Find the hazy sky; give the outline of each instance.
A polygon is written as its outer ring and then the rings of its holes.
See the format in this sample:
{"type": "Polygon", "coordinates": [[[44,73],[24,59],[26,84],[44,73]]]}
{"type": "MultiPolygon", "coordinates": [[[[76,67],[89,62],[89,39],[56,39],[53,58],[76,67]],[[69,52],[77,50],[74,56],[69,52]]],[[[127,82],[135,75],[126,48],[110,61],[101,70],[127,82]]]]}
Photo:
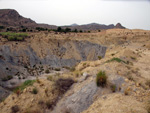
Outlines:
{"type": "Polygon", "coordinates": [[[0,9],[6,8],[13,9],[17,10],[21,15],[25,17],[30,18],[38,23],[45,23],[53,25],[69,25],[74,23],[81,24],[94,23],[92,22],[109,25],[110,24],[115,24],[119,22],[124,26],[128,28],[135,29],[135,28],[146,29],[150,30],[150,0],[0,0],[0,9]]]}

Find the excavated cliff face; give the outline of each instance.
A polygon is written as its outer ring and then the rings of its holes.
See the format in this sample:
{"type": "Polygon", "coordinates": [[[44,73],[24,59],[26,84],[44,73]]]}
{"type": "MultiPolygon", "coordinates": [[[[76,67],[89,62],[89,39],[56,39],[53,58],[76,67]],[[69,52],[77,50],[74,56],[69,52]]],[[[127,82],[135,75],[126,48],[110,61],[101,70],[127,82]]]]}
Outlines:
{"type": "Polygon", "coordinates": [[[99,56],[104,57],[106,49],[106,47],[86,41],[69,40],[65,39],[49,39],[45,40],[39,39],[31,39],[24,42],[11,42],[3,44],[0,45],[0,77],[1,79],[8,76],[18,77],[20,79],[24,79],[28,76],[40,75],[44,73],[46,69],[52,69],[66,67],[72,67],[74,66],[81,61],[91,60],[89,61],[97,60],[99,56]]]}

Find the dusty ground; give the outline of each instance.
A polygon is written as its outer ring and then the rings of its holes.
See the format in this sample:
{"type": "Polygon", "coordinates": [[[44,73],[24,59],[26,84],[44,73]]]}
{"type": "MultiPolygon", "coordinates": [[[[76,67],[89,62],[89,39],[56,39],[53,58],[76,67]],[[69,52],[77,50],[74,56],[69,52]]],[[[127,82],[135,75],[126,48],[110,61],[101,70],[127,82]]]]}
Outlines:
{"type": "MultiPolygon", "coordinates": [[[[95,61],[88,61],[82,62],[76,66],[75,70],[76,71],[60,75],[59,76],[60,78],[65,77],[72,77],[76,82],[63,96],[59,96],[54,83],[58,76],[54,76],[52,81],[45,79],[40,79],[41,83],[36,83],[35,82],[33,86],[27,87],[18,97],[14,92],[0,104],[0,113],[11,113],[11,108],[16,105],[20,106],[19,107],[19,113],[34,113],[33,110],[36,113],[48,113],[52,110],[52,113],[81,113],[79,112],[88,113],[149,113],[150,111],[150,56],[150,31],[138,30],[124,30],[115,29],[94,33],[90,33],[68,34],[46,34],[44,33],[40,35],[43,39],[48,37],[61,39],[65,38],[73,40],[87,40],[96,43],[104,45],[108,47],[105,57],[103,59],[95,61]],[[95,81],[96,75],[100,70],[105,71],[108,78],[108,83],[107,87],[103,88],[97,87],[95,81]],[[53,102],[56,98],[60,98],[56,105],[53,109],[48,109],[45,105],[46,101],[53,102]],[[116,62],[118,61],[106,62],[114,58],[118,58],[125,62],[116,62]],[[110,84],[115,84],[116,88],[115,92],[111,92],[110,84]],[[34,87],[38,88],[38,92],[36,95],[31,93],[31,92],[34,87]],[[44,91],[48,89],[47,93],[44,91]],[[38,104],[41,102],[43,104],[38,104]]],[[[37,32],[34,36],[39,36],[37,32]]]]}

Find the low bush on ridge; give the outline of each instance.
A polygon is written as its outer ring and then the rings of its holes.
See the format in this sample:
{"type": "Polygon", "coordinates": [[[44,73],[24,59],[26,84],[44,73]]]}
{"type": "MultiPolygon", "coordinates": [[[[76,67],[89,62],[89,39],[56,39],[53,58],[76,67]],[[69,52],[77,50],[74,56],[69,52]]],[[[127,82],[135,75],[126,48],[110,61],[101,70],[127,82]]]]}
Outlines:
{"type": "Polygon", "coordinates": [[[98,74],[97,72],[96,81],[97,86],[105,87],[107,84],[107,77],[105,71],[100,71],[98,74]]]}

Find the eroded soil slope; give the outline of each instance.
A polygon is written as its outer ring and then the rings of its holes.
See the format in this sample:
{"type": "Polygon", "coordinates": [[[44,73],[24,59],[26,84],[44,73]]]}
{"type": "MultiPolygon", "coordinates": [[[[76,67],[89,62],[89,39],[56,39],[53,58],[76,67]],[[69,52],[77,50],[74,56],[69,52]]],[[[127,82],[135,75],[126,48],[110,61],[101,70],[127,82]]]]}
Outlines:
{"type": "MultiPolygon", "coordinates": [[[[150,113],[150,77],[149,73],[150,67],[149,68],[150,54],[149,42],[150,36],[150,32],[142,30],[114,30],[109,30],[98,33],[68,34],[57,35],[53,34],[58,39],[68,39],[73,38],[73,40],[83,41],[84,40],[91,41],[89,42],[100,44],[100,43],[108,47],[104,58],[99,60],[93,61],[83,61],[76,66],[74,71],[62,74],[49,75],[46,79],[40,79],[36,81],[33,85],[26,88],[22,91],[18,93],[13,93],[0,104],[1,112],[10,112],[14,111],[14,107],[17,108],[17,113],[31,113],[35,112],[42,113],[50,113],[48,112],[57,113],[114,113],[150,113]],[[105,87],[98,87],[96,84],[96,76],[99,71],[105,71],[107,78],[107,83],[105,87]],[[59,82],[63,79],[72,79],[75,83],[62,93],[60,93],[62,87],[58,87],[59,82]],[[36,94],[32,92],[35,87],[38,91],[36,94]]],[[[66,82],[60,85],[66,88],[66,82]]]]}

